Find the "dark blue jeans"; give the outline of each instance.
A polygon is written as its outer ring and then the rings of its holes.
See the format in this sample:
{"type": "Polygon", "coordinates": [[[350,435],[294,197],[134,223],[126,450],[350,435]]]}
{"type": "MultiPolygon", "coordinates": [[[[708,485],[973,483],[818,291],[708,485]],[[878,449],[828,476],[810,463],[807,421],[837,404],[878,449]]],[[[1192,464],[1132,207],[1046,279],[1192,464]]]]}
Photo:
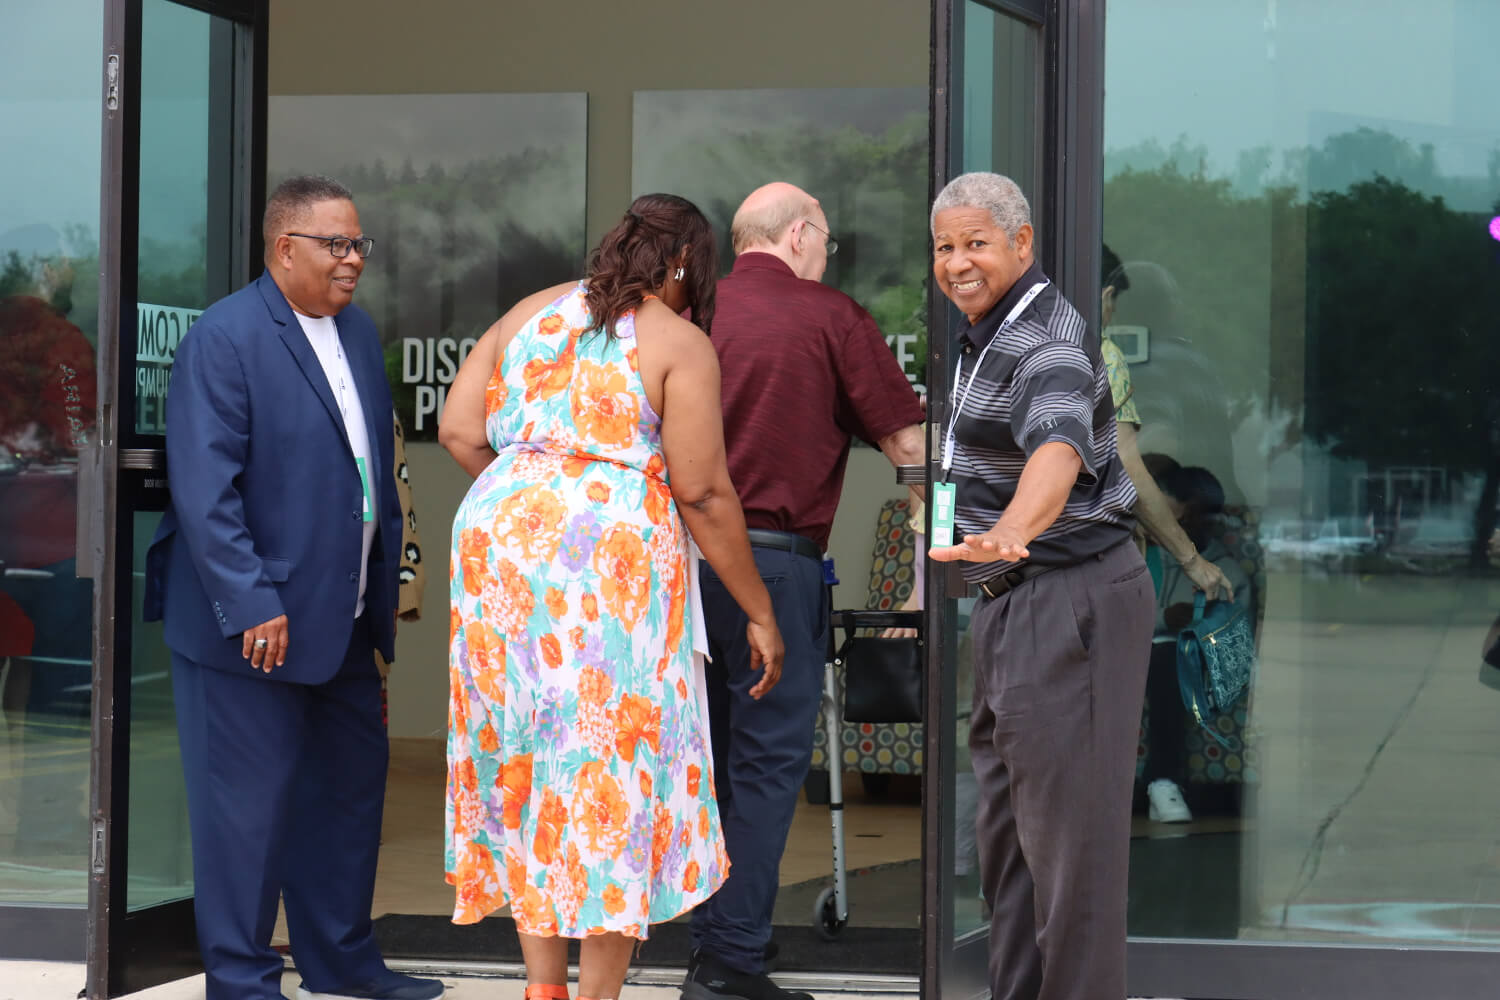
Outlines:
{"type": "Polygon", "coordinates": [[[731,867],[728,879],[715,895],[697,907],[692,916],[693,945],[715,955],[731,967],[750,974],[761,972],[779,880],[779,867],[800,790],[808,772],[828,644],[828,597],[820,562],[801,555],[758,546],[753,550],[759,572],[769,591],[787,650],[780,682],[758,702],[747,693],[761,675],[750,670],[745,616],[715,573],[704,563],[702,575],[703,603],[713,661],[707,668],[716,790],[731,867]]]}

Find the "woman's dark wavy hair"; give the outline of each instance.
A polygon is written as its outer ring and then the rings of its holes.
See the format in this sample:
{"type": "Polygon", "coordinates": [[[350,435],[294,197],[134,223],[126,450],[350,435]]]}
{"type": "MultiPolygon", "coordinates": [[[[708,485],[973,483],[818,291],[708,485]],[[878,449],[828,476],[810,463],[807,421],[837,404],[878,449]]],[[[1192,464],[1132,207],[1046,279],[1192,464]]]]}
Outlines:
{"type": "Polygon", "coordinates": [[[613,336],[616,322],[665,282],[670,263],[686,246],[685,281],[693,322],[709,333],[716,306],[717,244],[711,225],[702,212],[691,201],[672,194],[646,194],[635,199],[621,221],[605,235],[588,260],[586,302],[596,326],[613,336]]]}

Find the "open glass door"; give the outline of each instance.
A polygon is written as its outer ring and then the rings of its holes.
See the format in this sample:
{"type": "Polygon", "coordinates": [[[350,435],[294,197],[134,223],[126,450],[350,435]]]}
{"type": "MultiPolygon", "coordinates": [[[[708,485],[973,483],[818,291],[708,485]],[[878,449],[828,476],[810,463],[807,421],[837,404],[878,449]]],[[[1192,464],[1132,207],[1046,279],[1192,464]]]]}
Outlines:
{"type": "MultiPolygon", "coordinates": [[[[1097,272],[1097,211],[1098,102],[1079,83],[1090,63],[1097,69],[1102,9],[1090,3],[1072,4],[1054,0],[940,0],[934,5],[933,196],[951,178],[969,171],[994,171],[1015,179],[1030,200],[1042,267],[1091,322],[1090,302],[1097,303],[1097,287],[1080,279],[1097,272]]],[[[980,897],[975,827],[978,792],[967,752],[973,656],[967,627],[974,600],[959,574],[938,564],[927,565],[927,634],[938,637],[928,648],[924,790],[924,997],[978,997],[988,992],[988,914],[980,897]]],[[[957,312],[934,287],[929,291],[929,477],[938,474],[939,432],[949,413],[957,312]]]]}
{"type": "Polygon", "coordinates": [[[89,997],[115,996],[197,971],[189,834],[168,657],[159,625],[141,623],[144,555],[166,501],[164,403],[176,345],[203,308],[249,280],[260,242],[253,221],[262,196],[264,2],[126,0],[109,4],[105,55],[115,87],[106,106],[105,151],[106,189],[105,238],[119,250],[104,260],[101,300],[107,332],[100,350],[100,426],[92,451],[92,520],[87,529],[95,578],[94,766],[90,840],[89,997]]]}

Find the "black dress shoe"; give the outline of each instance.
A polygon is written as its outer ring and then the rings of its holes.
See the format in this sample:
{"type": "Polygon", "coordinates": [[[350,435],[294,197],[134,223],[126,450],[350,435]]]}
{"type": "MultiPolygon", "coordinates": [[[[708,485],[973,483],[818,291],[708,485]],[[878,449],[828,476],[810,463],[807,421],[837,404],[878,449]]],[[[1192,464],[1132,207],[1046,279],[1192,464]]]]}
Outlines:
{"type": "Polygon", "coordinates": [[[741,972],[726,965],[715,956],[701,951],[694,952],[681,993],[681,1000],[815,1000],[810,994],[781,989],[765,973],[755,974],[741,972]]]}

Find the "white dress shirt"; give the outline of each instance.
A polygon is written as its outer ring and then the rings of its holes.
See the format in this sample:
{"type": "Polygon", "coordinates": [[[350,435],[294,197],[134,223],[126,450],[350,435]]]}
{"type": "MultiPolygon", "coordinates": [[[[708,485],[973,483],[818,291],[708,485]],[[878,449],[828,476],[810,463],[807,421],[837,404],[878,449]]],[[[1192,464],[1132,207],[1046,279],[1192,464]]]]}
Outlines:
{"type": "MultiPolygon", "coordinates": [[[[374,477],[374,466],[371,445],[359,394],[334,321],[331,317],[310,317],[292,310],[318,358],[342,417],[355,460],[363,463],[367,477],[374,477]]],[[[364,486],[369,505],[370,517],[362,522],[363,534],[355,618],[364,612],[368,566],[378,514],[376,507],[377,490],[374,481],[367,481],[364,486]]]]}

